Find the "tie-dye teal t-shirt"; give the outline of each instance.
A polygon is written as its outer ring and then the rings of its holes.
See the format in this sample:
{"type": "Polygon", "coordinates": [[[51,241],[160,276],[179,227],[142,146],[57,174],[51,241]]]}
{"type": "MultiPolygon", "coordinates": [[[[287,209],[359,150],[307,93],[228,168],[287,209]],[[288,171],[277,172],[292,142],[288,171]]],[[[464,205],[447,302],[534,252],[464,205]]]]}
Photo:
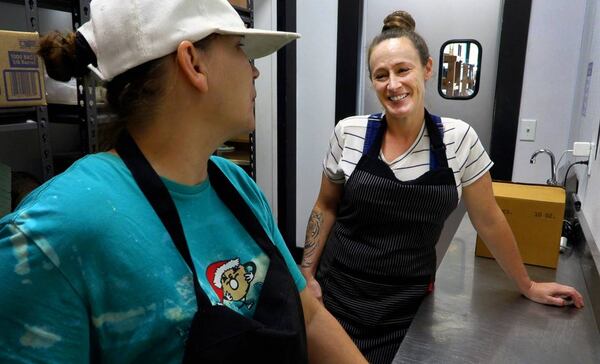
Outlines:
{"type": "MultiPolygon", "coordinates": [[[[110,363],[147,362],[180,362],[192,317],[197,309],[190,271],[174,246],[161,222],[137,186],[120,158],[110,153],[100,153],[82,158],[70,168],[30,194],[15,212],[0,220],[0,362],[82,363],[92,359],[110,363]]],[[[222,304],[246,316],[253,316],[270,260],[220,200],[208,180],[198,185],[188,186],[163,179],[176,204],[201,285],[214,304],[222,304]]],[[[211,158],[233,183],[284,257],[299,290],[304,289],[305,283],[277,228],[263,194],[245,172],[227,160],[211,158]]]]}

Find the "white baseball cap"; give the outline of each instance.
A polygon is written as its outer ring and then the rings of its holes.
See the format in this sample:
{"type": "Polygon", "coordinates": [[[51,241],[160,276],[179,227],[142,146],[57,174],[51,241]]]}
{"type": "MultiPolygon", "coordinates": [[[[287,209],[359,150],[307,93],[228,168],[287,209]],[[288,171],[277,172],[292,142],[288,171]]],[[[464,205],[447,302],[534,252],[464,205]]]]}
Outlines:
{"type": "Polygon", "coordinates": [[[214,33],[226,35],[239,35],[243,37],[243,49],[250,59],[258,58],[271,54],[291,41],[300,37],[299,33],[281,32],[247,28],[237,12],[227,0],[95,0],[90,3],[92,18],[78,29],[95,53],[98,67],[88,65],[102,80],[108,80],[132,68],[151,60],[156,59],[174,52],[182,41],[187,40],[196,42],[214,33]]]}

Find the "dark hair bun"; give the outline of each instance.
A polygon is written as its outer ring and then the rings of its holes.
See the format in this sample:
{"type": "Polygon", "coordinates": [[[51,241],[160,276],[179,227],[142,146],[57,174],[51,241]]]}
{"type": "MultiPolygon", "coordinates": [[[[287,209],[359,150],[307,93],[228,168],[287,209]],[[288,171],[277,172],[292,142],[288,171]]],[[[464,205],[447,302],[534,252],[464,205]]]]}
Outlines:
{"type": "Polygon", "coordinates": [[[58,32],[54,31],[40,38],[38,54],[44,61],[48,75],[55,80],[66,82],[75,76],[76,70],[81,68],[77,65],[76,50],[76,36],[74,32],[69,33],[65,36],[58,32]]]}
{"type": "Polygon", "coordinates": [[[408,12],[399,10],[401,11],[396,11],[388,15],[383,21],[384,25],[381,32],[384,32],[390,29],[394,29],[410,31],[415,31],[416,24],[414,19],[408,12]]]}

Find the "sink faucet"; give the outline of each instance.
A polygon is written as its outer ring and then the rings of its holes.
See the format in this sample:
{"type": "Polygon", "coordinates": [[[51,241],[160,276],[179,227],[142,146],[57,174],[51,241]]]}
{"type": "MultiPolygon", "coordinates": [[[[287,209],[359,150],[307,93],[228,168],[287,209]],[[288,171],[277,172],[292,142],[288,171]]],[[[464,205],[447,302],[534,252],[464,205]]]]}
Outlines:
{"type": "Polygon", "coordinates": [[[550,158],[551,168],[551,178],[546,181],[548,185],[557,185],[558,183],[556,177],[556,172],[555,159],[554,155],[550,150],[546,149],[541,149],[535,152],[534,152],[532,156],[531,155],[530,163],[533,164],[535,163],[536,157],[538,154],[543,153],[548,154],[550,158]]]}

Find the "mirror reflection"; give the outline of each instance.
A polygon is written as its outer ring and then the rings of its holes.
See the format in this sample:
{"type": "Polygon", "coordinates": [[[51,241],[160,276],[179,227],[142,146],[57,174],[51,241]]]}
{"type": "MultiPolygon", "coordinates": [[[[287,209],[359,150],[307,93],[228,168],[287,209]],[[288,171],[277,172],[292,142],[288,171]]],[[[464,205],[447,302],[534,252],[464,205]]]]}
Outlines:
{"type": "Polygon", "coordinates": [[[481,62],[481,47],[478,41],[472,40],[452,40],[445,43],[442,47],[440,58],[440,74],[438,90],[442,97],[450,99],[468,99],[473,98],[477,94],[479,81],[479,70],[481,62]]]}

